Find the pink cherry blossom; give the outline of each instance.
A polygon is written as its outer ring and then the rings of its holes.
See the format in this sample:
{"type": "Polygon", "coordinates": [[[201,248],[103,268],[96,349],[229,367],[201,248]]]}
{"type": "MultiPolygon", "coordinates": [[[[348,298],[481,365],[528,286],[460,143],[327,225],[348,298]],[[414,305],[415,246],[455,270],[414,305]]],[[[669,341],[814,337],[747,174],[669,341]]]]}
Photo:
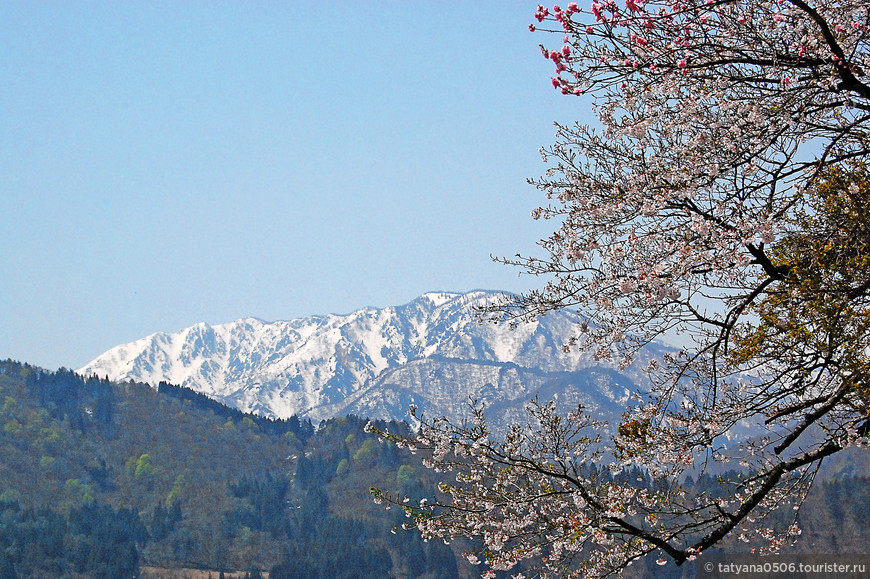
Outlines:
{"type": "MultiPolygon", "coordinates": [[[[559,412],[555,402],[531,401],[525,418],[503,433],[493,434],[479,406],[463,424],[411,415],[420,430],[406,439],[385,433],[381,437],[431,451],[424,464],[445,476],[441,504],[407,504],[415,528],[426,538],[475,537],[482,549],[471,557],[490,572],[511,570],[521,562],[541,567],[541,576],[614,576],[630,562],[654,553],[659,563],[691,561],[729,535],[752,551],[774,552],[800,531],[792,521],[819,461],[849,446],[866,446],[864,401],[854,394],[854,378],[840,369],[865,365],[870,329],[859,324],[837,328],[849,339],[839,340],[819,321],[807,315],[808,338],[795,350],[762,345],[744,359],[738,337],[760,327],[761,312],[780,323],[789,322],[761,309],[768,294],[796,301],[804,287],[792,285],[791,251],[812,236],[826,209],[819,203],[821,175],[836,169],[845,201],[870,194],[865,166],[870,165],[870,37],[865,0],[673,0],[607,0],[591,2],[591,16],[569,2],[566,9],[538,7],[535,18],[550,23],[556,50],[541,49],[558,71],[549,82],[563,94],[580,97],[597,116],[594,123],[557,125],[556,144],[542,150],[545,174],[532,182],[545,200],[531,215],[553,225],[553,231],[539,242],[540,254],[498,260],[545,280],[539,289],[492,304],[483,314],[508,323],[531,321],[556,308],[578,311],[577,336],[560,347],[568,355],[624,367],[643,358],[645,387],[626,401],[626,413],[619,425],[598,424],[583,407],[559,412]],[[725,496],[714,498],[681,487],[686,476],[717,462],[717,472],[737,472],[725,496]],[[687,345],[648,359],[646,346],[676,332],[685,336],[687,345]],[[770,431],[737,446],[734,426],[770,431]],[[669,483],[656,485],[615,476],[629,472],[669,483]],[[599,464],[602,469],[586,473],[579,464],[599,464]],[[773,513],[783,521],[781,529],[770,528],[773,513]]],[[[866,301],[870,285],[864,276],[847,289],[866,301]]],[[[762,344],[787,332],[774,324],[762,344]]]]}

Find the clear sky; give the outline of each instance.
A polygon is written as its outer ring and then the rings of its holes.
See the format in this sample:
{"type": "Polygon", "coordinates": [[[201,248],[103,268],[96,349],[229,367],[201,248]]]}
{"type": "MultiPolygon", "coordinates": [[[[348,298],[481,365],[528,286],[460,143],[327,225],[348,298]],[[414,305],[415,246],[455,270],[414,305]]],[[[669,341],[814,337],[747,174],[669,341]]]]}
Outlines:
{"type": "Polygon", "coordinates": [[[545,200],[526,180],[545,171],[537,149],[554,141],[553,122],[589,118],[588,102],[558,95],[549,84],[553,66],[541,57],[537,43],[559,44],[562,39],[527,30],[538,2],[228,2],[208,1],[126,2],[8,1],[0,5],[0,355],[50,368],[80,367],[107,349],[158,331],[174,331],[201,321],[215,325],[251,315],[269,321],[406,303],[428,290],[528,289],[541,282],[491,261],[490,256],[535,253],[535,242],[553,228],[530,220],[530,211],[545,200]]]}

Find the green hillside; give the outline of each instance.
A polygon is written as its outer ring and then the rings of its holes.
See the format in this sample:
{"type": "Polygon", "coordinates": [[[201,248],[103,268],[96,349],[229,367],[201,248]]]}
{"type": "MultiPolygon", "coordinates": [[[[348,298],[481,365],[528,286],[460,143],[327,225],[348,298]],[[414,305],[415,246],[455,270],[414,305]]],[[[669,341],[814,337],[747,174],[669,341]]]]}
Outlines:
{"type": "Polygon", "coordinates": [[[374,505],[367,491],[372,484],[409,492],[431,492],[416,458],[363,432],[365,420],[352,417],[325,421],[316,429],[306,420],[273,421],[231,410],[191,391],[163,384],[159,391],[141,383],[116,384],[94,378],[84,380],[65,369],[52,372],[7,360],[0,368],[0,577],[135,577],[140,565],[226,570],[274,570],[271,577],[384,577],[394,574],[411,577],[456,577],[457,571],[455,554],[442,544],[424,543],[414,533],[390,533],[402,515],[374,505]]]}
{"type": "MultiPolygon", "coordinates": [[[[211,570],[217,579],[220,571],[270,574],[270,578],[445,578],[478,576],[461,556],[462,546],[422,541],[415,532],[390,532],[404,519],[401,512],[373,504],[370,487],[418,497],[433,496],[436,475],[420,466],[419,458],[363,432],[366,419],[351,417],[328,420],[317,426],[294,418],[276,421],[241,413],[184,388],[162,384],[158,390],[142,384],[82,378],[65,369],[52,372],[8,360],[0,363],[0,579],[78,577],[115,579],[140,576],[142,568],[179,569],[211,570]]],[[[817,484],[800,515],[804,532],[793,551],[819,553],[860,553],[870,525],[865,514],[870,507],[870,488],[864,451],[832,462],[825,480],[817,484]]],[[[651,560],[627,576],[685,576],[687,569],[658,569],[651,560]]],[[[403,424],[380,424],[395,432],[407,427],[403,424]]],[[[716,486],[712,479],[701,477],[695,484],[716,486]]],[[[183,576],[169,570],[159,577],[183,576]]]]}

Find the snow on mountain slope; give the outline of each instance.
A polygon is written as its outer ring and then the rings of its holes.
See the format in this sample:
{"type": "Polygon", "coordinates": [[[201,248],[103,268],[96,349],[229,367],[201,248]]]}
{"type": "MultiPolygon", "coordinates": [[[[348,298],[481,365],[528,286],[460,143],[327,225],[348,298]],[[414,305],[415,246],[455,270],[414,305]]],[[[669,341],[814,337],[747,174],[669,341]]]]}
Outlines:
{"type": "Polygon", "coordinates": [[[580,401],[624,410],[624,400],[634,383],[610,367],[603,367],[585,354],[562,352],[562,345],[576,332],[578,316],[570,312],[556,312],[512,330],[507,324],[481,323],[474,314],[474,308],[501,294],[485,291],[465,293],[430,292],[405,305],[382,308],[365,308],[346,315],[317,316],[269,323],[251,317],[215,326],[199,323],[175,333],[159,333],[111,349],[80,369],[79,373],[105,375],[114,380],[141,381],[157,385],[161,380],[193,389],[240,409],[276,417],[307,416],[317,420],[350,413],[386,418],[401,418],[412,401],[430,412],[452,415],[461,413],[469,396],[497,405],[521,408],[536,392],[563,393],[563,400],[580,401]]]}

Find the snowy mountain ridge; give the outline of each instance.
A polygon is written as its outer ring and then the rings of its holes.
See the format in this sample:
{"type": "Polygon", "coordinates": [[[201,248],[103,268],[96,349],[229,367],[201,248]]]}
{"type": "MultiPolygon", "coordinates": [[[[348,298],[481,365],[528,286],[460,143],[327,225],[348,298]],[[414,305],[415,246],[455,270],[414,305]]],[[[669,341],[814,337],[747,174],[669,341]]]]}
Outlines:
{"type": "Polygon", "coordinates": [[[173,333],[158,333],[111,349],[77,371],[83,374],[108,375],[109,379],[142,381],[155,385],[162,381],[185,386],[240,409],[275,417],[304,416],[317,420],[350,413],[381,418],[401,418],[412,402],[428,413],[461,415],[470,396],[488,403],[505,417],[516,414],[535,393],[559,397],[566,403],[583,403],[605,414],[624,408],[624,401],[641,379],[642,360],[622,374],[613,366],[594,361],[589,354],[562,351],[562,346],[577,331],[578,314],[559,311],[512,329],[506,324],[481,323],[474,310],[502,294],[480,290],[466,293],[429,292],[404,305],[361,309],[345,315],[314,316],[270,323],[252,317],[212,326],[202,322],[173,333]]]}

